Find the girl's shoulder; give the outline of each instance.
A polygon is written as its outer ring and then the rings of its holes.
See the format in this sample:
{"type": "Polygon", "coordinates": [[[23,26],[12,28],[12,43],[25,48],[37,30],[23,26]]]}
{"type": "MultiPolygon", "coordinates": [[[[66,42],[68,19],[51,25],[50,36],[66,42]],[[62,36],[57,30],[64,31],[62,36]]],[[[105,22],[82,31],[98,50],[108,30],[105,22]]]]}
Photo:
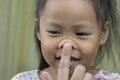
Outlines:
{"type": "Polygon", "coordinates": [[[95,76],[95,80],[120,80],[120,73],[115,73],[104,70],[100,70],[95,76]]]}
{"type": "Polygon", "coordinates": [[[38,70],[31,70],[33,71],[28,71],[19,73],[14,76],[11,80],[40,80],[38,74],[38,70]]]}

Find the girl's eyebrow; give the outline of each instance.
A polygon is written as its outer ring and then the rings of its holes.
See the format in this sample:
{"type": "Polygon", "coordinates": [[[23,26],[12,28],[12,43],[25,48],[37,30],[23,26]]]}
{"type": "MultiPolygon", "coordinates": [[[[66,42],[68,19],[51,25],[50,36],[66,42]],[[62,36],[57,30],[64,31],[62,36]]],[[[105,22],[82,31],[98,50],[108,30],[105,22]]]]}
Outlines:
{"type": "Polygon", "coordinates": [[[54,22],[51,22],[47,25],[52,25],[54,27],[61,28],[65,27],[64,26],[58,23],[54,22]]]}
{"type": "Polygon", "coordinates": [[[49,20],[46,22],[48,26],[45,27],[51,27],[60,28],[64,28],[64,26],[57,21],[53,20],[49,20]]]}
{"type": "Polygon", "coordinates": [[[80,28],[80,29],[89,28],[91,29],[92,27],[92,25],[88,23],[80,23],[73,25],[73,27],[80,28]]]}
{"type": "MultiPolygon", "coordinates": [[[[89,23],[87,22],[82,22],[72,25],[71,29],[72,28],[75,29],[73,28],[81,29],[90,28],[90,29],[94,27],[89,23]]],[[[48,20],[50,21],[47,21],[47,25],[52,25],[51,27],[62,28],[66,27],[65,26],[56,21],[52,20],[48,20]]],[[[49,27],[50,26],[48,26],[48,27],[49,27]]]]}

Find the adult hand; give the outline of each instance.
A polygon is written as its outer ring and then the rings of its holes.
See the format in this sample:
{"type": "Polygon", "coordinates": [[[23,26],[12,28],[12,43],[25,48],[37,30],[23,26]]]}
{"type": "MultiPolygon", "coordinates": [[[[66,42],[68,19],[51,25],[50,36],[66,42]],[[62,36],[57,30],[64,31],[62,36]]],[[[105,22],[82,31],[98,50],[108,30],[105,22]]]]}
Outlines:
{"type": "MultiPolygon", "coordinates": [[[[90,73],[86,72],[86,70],[84,66],[80,65],[79,65],[76,67],[74,72],[70,79],[69,78],[69,72],[70,60],[70,56],[72,49],[72,47],[70,43],[65,43],[67,44],[64,44],[62,52],[61,59],[58,70],[57,79],[58,80],[94,80],[92,75],[90,73]]],[[[41,77],[42,80],[52,80],[52,79],[49,73],[47,72],[42,72],[41,77]]]]}

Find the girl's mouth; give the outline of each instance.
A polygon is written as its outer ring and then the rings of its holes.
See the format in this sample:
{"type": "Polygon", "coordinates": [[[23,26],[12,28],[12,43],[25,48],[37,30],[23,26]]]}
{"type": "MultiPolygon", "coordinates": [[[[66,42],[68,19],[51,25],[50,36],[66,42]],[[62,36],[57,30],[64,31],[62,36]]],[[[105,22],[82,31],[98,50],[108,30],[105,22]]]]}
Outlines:
{"type": "MultiPolygon", "coordinates": [[[[70,64],[69,65],[71,66],[78,62],[79,62],[80,58],[75,57],[71,56],[70,59],[70,64]]],[[[58,57],[55,57],[55,58],[60,64],[61,57],[62,56],[58,57]]]]}

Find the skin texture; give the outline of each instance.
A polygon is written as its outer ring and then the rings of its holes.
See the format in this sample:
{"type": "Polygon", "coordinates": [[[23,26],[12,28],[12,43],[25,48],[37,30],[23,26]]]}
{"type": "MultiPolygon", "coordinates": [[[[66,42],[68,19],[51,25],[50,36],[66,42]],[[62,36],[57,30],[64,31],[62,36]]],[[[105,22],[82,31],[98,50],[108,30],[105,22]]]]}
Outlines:
{"type": "Polygon", "coordinates": [[[43,56],[48,64],[50,65],[50,67],[42,71],[41,72],[40,77],[41,75],[42,80],[61,80],[62,77],[62,80],[93,80],[92,77],[97,71],[94,69],[90,67],[91,63],[92,63],[96,56],[100,45],[102,45],[106,42],[108,34],[108,27],[106,23],[103,30],[102,30],[97,21],[95,12],[92,6],[92,3],[88,0],[48,0],[46,4],[45,8],[41,15],[40,20],[41,21],[37,21],[38,25],[39,25],[39,29],[37,33],[38,38],[41,42],[41,48],[43,56]]]}

